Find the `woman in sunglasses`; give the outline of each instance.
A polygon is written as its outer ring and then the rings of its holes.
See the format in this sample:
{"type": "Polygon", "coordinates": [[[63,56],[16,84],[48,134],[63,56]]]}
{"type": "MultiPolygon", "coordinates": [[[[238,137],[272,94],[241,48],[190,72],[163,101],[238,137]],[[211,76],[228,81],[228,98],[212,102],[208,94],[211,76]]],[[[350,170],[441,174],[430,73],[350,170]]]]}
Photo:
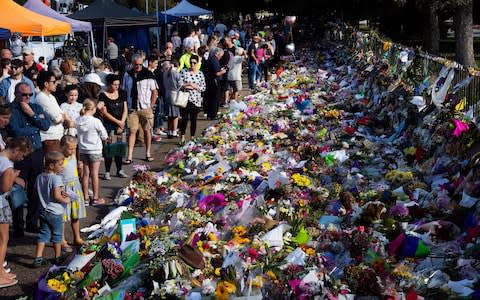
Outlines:
{"type": "Polygon", "coordinates": [[[196,131],[197,116],[202,108],[203,99],[201,94],[206,88],[205,79],[203,73],[197,68],[200,58],[194,54],[190,58],[190,68],[182,70],[181,75],[183,84],[181,88],[189,92],[189,99],[186,107],[180,109],[181,117],[180,129],[181,137],[181,143],[185,143],[185,136],[187,124],[190,118],[190,138],[194,139],[196,131]]]}

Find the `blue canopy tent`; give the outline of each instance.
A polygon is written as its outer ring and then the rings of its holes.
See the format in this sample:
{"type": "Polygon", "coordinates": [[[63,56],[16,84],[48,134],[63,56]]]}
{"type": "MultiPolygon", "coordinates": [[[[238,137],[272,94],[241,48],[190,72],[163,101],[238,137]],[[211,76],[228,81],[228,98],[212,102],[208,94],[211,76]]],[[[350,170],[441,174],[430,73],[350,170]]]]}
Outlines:
{"type": "Polygon", "coordinates": [[[169,24],[178,22],[183,20],[183,18],[167,14],[165,19],[165,14],[160,12],[159,11],[158,21],[158,25],[162,26],[166,24],[169,24]]]}
{"type": "Polygon", "coordinates": [[[11,32],[7,29],[0,28],[0,40],[5,40],[10,38],[11,34],[11,32]]]}

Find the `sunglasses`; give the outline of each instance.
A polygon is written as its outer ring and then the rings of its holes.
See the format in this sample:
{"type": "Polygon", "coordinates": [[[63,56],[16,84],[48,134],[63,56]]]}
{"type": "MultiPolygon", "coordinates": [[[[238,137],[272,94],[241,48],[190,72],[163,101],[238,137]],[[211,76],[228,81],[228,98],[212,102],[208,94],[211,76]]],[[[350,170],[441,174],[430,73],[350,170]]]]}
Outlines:
{"type": "Polygon", "coordinates": [[[133,66],[143,66],[143,64],[136,64],[133,66]]]}
{"type": "Polygon", "coordinates": [[[16,70],[22,67],[19,66],[11,66],[11,67],[12,70],[16,70]]]}
{"type": "Polygon", "coordinates": [[[33,93],[20,93],[21,96],[26,97],[32,97],[33,95],[33,93]]]}
{"type": "Polygon", "coordinates": [[[53,81],[48,81],[51,83],[56,83],[56,80],[51,80],[53,81]]]}
{"type": "Polygon", "coordinates": [[[191,61],[190,64],[197,64],[197,62],[195,61],[191,61]]]}

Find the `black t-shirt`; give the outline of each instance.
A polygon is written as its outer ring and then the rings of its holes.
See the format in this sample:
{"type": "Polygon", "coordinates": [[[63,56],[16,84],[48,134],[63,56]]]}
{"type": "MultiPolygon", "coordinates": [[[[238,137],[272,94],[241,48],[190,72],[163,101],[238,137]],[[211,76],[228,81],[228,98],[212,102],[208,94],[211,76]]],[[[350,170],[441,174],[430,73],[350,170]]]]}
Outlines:
{"type": "MultiPolygon", "coordinates": [[[[124,104],[127,100],[127,93],[123,90],[119,90],[119,97],[116,99],[109,99],[105,93],[100,93],[99,98],[99,103],[100,101],[104,102],[108,113],[117,119],[121,119],[124,112],[124,104]]],[[[112,123],[109,121],[105,119],[105,123],[109,123],[117,128],[116,124],[112,123]]]]}
{"type": "Polygon", "coordinates": [[[252,52],[253,50],[253,55],[256,55],[256,51],[258,47],[258,46],[255,45],[255,42],[253,42],[249,45],[248,50],[248,58],[250,62],[254,60],[254,58],[252,56],[252,52]]]}

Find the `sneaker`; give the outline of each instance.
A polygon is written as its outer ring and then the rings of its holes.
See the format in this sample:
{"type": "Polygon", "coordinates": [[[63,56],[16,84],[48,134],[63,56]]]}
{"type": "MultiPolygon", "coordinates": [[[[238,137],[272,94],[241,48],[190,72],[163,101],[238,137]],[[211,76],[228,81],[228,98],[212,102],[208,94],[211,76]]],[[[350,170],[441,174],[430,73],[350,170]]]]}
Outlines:
{"type": "Polygon", "coordinates": [[[10,273],[11,272],[11,268],[5,268],[3,269],[5,273],[10,273]]]}
{"type": "Polygon", "coordinates": [[[42,257],[36,257],[33,262],[32,265],[32,267],[36,268],[48,265],[50,263],[47,260],[42,257]]]}
{"type": "Polygon", "coordinates": [[[156,130],[155,128],[154,134],[162,136],[167,136],[167,132],[166,132],[161,128],[157,128],[156,130]]]}
{"type": "Polygon", "coordinates": [[[5,268],[7,265],[7,261],[4,261],[2,268],[3,266],[5,268]]]}
{"type": "Polygon", "coordinates": [[[123,178],[128,178],[129,176],[122,170],[120,170],[117,174],[118,177],[123,178]]]}
{"type": "Polygon", "coordinates": [[[111,180],[111,177],[109,172],[106,172],[104,175],[104,180],[111,180]]]}

